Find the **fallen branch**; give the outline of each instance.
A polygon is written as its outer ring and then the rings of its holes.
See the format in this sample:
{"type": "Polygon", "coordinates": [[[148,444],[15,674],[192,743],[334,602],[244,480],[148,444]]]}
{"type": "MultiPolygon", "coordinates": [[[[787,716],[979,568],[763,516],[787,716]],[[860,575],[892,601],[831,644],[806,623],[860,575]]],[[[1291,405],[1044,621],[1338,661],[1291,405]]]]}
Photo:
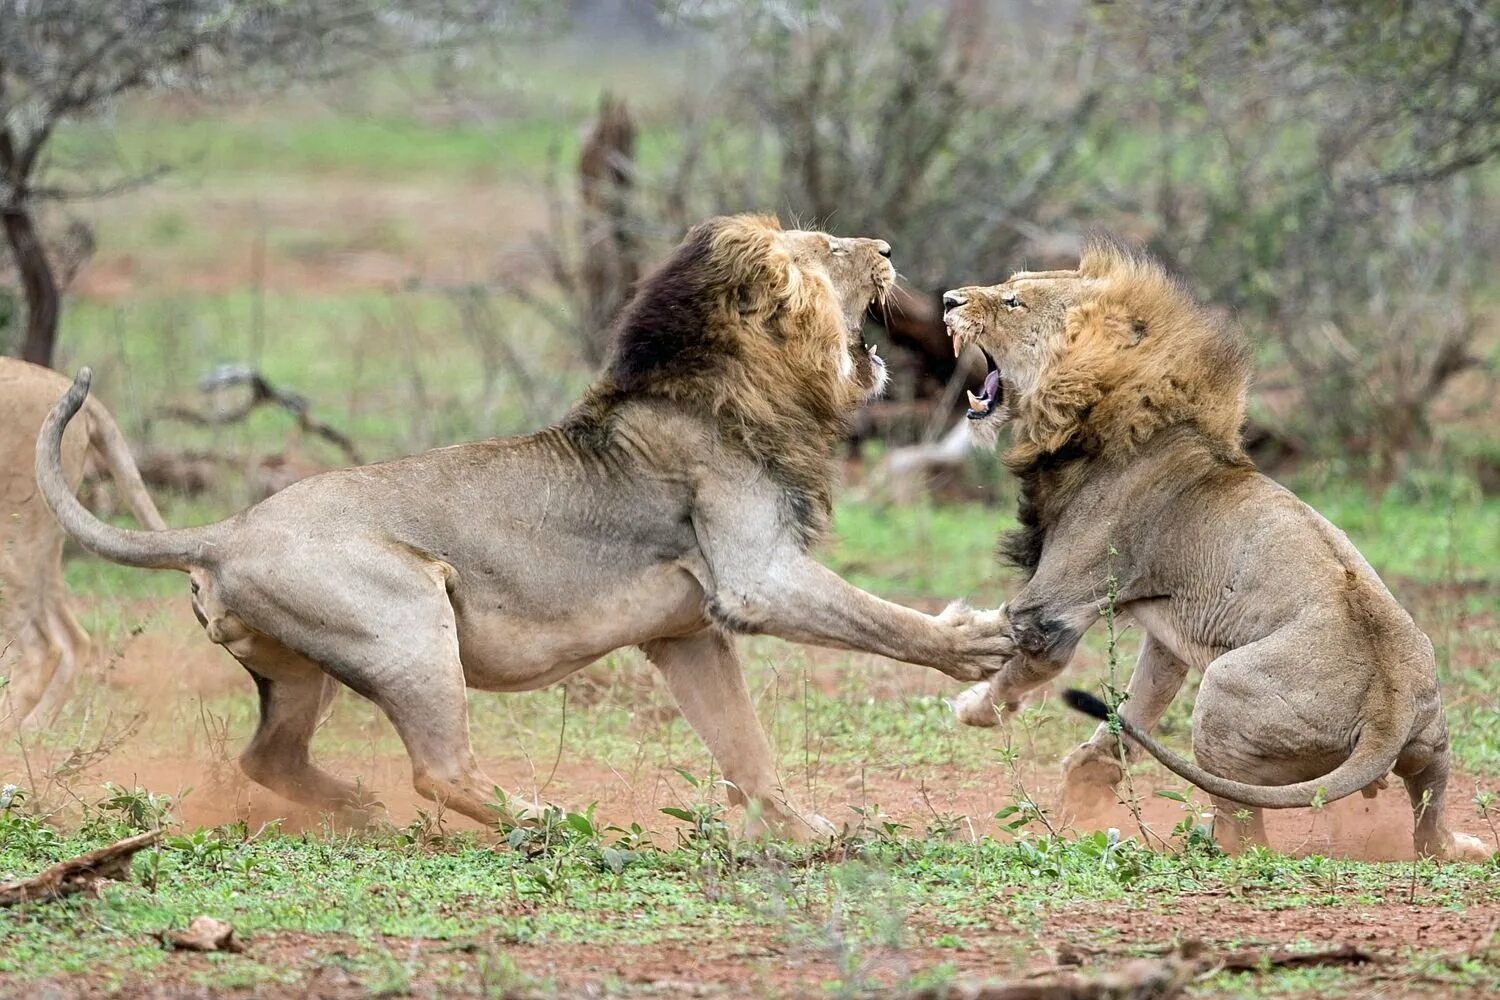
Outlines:
{"type": "Polygon", "coordinates": [[[249,400],[240,407],[215,414],[205,414],[180,406],[163,407],[161,415],[186,422],[207,426],[223,425],[242,421],[259,406],[269,404],[277,406],[292,414],[301,430],[322,438],[341,450],[351,465],[363,464],[359,451],[349,437],[327,424],[312,418],[308,400],[300,395],[276,388],[257,369],[226,365],[218,368],[203,380],[199,387],[205,392],[241,385],[248,385],[251,392],[249,400]]]}
{"type": "Polygon", "coordinates": [[[1379,962],[1379,957],[1347,943],[1336,949],[1314,952],[1267,952],[1244,950],[1216,958],[1207,955],[1201,941],[1187,940],[1173,946],[1162,958],[1132,958],[1115,969],[1089,973],[1076,970],[1085,954],[1096,955],[1102,953],[1066,944],[1058,949],[1058,965],[1009,982],[945,984],[901,994],[903,1000],[1116,1000],[1127,997],[1133,1000],[1173,1000],[1193,982],[1223,972],[1263,973],[1274,969],[1364,965],[1379,962]]]}
{"type": "Polygon", "coordinates": [[[137,835],[62,862],[33,877],[0,884],[0,906],[45,902],[82,891],[94,891],[100,880],[124,881],[129,877],[131,860],[134,854],[156,842],[162,833],[158,830],[137,835]]]}
{"type": "Polygon", "coordinates": [[[1350,943],[1345,943],[1336,949],[1314,952],[1276,952],[1268,954],[1254,951],[1237,952],[1214,961],[1211,966],[1214,971],[1255,972],[1273,968],[1299,968],[1337,966],[1355,966],[1378,962],[1379,958],[1350,943]]]}
{"type": "Polygon", "coordinates": [[[1200,973],[1200,962],[1175,954],[1165,959],[1135,959],[1116,969],[1094,974],[1067,972],[1057,974],[1048,981],[1019,981],[995,983],[958,983],[927,988],[906,994],[907,1000],[1120,1000],[1169,1000],[1178,996],[1200,973]]]}

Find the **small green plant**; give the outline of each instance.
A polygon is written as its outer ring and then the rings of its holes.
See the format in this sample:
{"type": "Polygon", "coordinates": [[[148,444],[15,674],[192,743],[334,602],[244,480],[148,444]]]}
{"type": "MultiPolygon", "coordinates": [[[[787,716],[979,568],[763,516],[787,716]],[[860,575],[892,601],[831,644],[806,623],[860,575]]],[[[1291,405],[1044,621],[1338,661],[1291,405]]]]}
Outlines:
{"type": "Polygon", "coordinates": [[[176,854],[181,864],[215,870],[223,867],[234,846],[217,831],[200,827],[187,834],[167,837],[164,842],[167,849],[176,854]]]}
{"type": "Polygon", "coordinates": [[[705,794],[703,799],[686,807],[662,807],[661,812],[688,825],[687,830],[678,830],[679,843],[732,861],[734,856],[733,840],[726,822],[724,804],[705,797],[712,784],[727,784],[699,778],[680,768],[675,768],[676,773],[696,791],[705,794]]]}
{"type": "Polygon", "coordinates": [[[172,797],[137,787],[126,788],[107,782],[104,787],[106,795],[92,806],[91,828],[114,826],[137,832],[159,829],[172,825],[175,821],[171,811],[174,801],[172,797]]]}
{"type": "Polygon", "coordinates": [[[0,787],[0,844],[29,853],[46,854],[60,839],[59,835],[39,817],[25,811],[22,807],[26,799],[26,792],[12,783],[0,787]]]}

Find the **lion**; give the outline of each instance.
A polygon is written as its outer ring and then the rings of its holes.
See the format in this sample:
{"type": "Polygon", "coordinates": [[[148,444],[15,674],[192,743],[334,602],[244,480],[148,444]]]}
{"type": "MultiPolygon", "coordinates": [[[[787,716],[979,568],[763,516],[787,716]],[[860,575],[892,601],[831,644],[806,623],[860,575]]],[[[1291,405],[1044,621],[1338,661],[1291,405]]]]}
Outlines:
{"type": "Polygon", "coordinates": [[[126,565],[187,571],[202,628],[250,672],[259,690],[262,718],[240,764],[251,779],[299,803],[359,812],[360,789],[314,766],[308,744],[326,701],[341,683],[374,702],[390,718],[409,752],[416,792],[484,824],[496,818],[495,785],[476,764],[467,730],[466,688],[517,692],[551,685],[619,647],[638,646],[654,664],[729,783],[732,802],[748,805],[747,833],[830,834],[828,821],[794,806],[780,783],[737,658],[732,636],[759,632],[799,642],[881,654],[973,681],[991,674],[1006,643],[1000,616],[955,604],[936,617],[891,604],[853,587],[807,554],[827,525],[839,446],[852,413],[886,382],[885,363],[862,339],[862,318],[895,280],[887,242],[783,229],[772,216],[732,216],[700,223],[641,286],[617,320],[607,367],[559,424],[528,436],[477,442],[311,477],[218,524],[158,533],[124,531],[98,522],[76,502],[57,464],[60,434],[88,391],[86,369],[56,407],[38,439],[37,466],[44,494],[66,530],[92,551],[126,565]]]}
{"type": "MultiPolygon", "coordinates": [[[[88,661],[90,641],[69,607],[60,565],[64,533],[47,509],[37,489],[32,458],[36,435],[55,399],[69,387],[69,380],[46,368],[0,356],[0,675],[6,676],[0,718],[25,730],[48,722],[66,700],[81,664],[88,661]]],[[[86,460],[93,458],[109,472],[138,522],[154,531],[166,527],[145,487],[122,434],[103,404],[90,399],[78,424],[61,443],[60,461],[64,480],[73,488],[82,480],[86,460]]]]}
{"type": "MultiPolygon", "coordinates": [[[[965,722],[994,725],[997,705],[1010,705],[1061,671],[1108,601],[1146,634],[1119,713],[1128,756],[1138,746],[1214,798],[1218,839],[1227,850],[1266,842],[1261,809],[1304,807],[1375,789],[1392,769],[1405,781],[1416,814],[1415,847],[1424,857],[1483,857],[1480,841],[1447,829],[1443,804],[1451,757],[1431,643],[1341,531],[1253,466],[1240,445],[1251,359],[1238,335],[1203,309],[1152,259],[1100,241],[1086,250],[1076,271],[1018,272],[1002,285],[953,289],[944,295],[945,319],[956,346],[977,345],[988,363],[985,389],[971,398],[970,420],[988,435],[1007,422],[1014,441],[1004,460],[1020,481],[1019,526],[1001,550],[1029,574],[1024,588],[1001,609],[1009,624],[1013,652],[993,678],[963,694],[955,708],[965,722]],[[1149,735],[1192,668],[1203,671],[1191,736],[1196,765],[1165,749],[1149,735]]],[[[1111,796],[1123,773],[1115,735],[1105,723],[1064,761],[1063,813],[1077,815],[1111,796]]],[[[1109,714],[1098,698],[1075,691],[1068,703],[1101,719],[1109,714]]]]}

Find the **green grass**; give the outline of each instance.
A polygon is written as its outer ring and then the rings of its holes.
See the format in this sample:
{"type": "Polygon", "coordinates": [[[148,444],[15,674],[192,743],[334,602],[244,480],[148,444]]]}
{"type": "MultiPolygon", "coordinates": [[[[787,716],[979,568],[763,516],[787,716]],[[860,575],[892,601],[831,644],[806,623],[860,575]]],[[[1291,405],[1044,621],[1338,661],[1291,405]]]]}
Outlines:
{"type": "MultiPolygon", "coordinates": [[[[1005,731],[960,730],[945,703],[957,687],[913,668],[753,638],[742,643],[747,675],[789,789],[850,827],[832,848],[737,842],[710,759],[638,652],[617,652],[564,689],[470,697],[474,750],[485,762],[527,762],[537,783],[555,758],[616,783],[664,782],[679,818],[660,817],[648,833],[609,829],[578,800],[537,826],[454,835],[428,812],[364,830],[169,826],[169,840],[136,858],[132,878],[92,896],[8,911],[0,921],[0,994],[79,984],[129,991],[167,982],[212,990],[308,989],[315,975],[346,975],[352,991],[384,994],[571,995],[589,962],[667,946],[777,982],[837,996],[1026,969],[1067,939],[1104,950],[1104,967],[1171,940],[1172,917],[1213,900],[1225,910],[1192,929],[1221,948],[1259,945],[1231,918],[1411,906],[1434,918],[1460,910],[1493,923],[1500,882],[1496,865],[1377,864],[1255,851],[1229,859],[1204,844],[1190,817],[1161,852],[1103,834],[1055,840],[1019,807],[1090,727],[1052,702],[1027,710],[1005,731]],[[205,913],[232,922],[251,947],[244,955],[176,956],[156,936],[205,913]],[[957,796],[986,805],[953,814],[957,796]]],[[[255,239],[214,214],[296,185],[382,196],[387,187],[534,187],[555,155],[566,170],[603,82],[647,98],[666,76],[649,54],[537,59],[520,51],[486,84],[492,103],[454,112],[428,63],[393,69],[336,87],[207,111],[160,102],[127,103],[107,126],[75,126],[58,137],[60,170],[177,165],[159,199],[100,208],[101,250],[181,266],[198,284],[167,273],[153,292],[74,298],[64,312],[61,366],[93,365],[98,391],[137,445],[230,455],[222,482],[207,497],[161,497],[170,524],[220,519],[251,500],[245,462],[288,447],[333,464],[340,455],[294,434],[289,416],[267,408],[237,426],[209,430],[164,419],[163,406],[207,407],[196,382],[216,364],[251,362],[378,459],[457,440],[524,431],[561,414],[586,380],[568,346],[505,293],[491,292],[495,312],[543,392],[528,408],[514,372],[497,369],[487,394],[484,350],[450,298],[431,290],[345,286],[255,294],[214,280],[226,250],[255,239]]],[[[1339,473],[1310,469],[1291,485],[1350,536],[1435,641],[1457,763],[1487,791],[1500,790],[1500,506],[1461,474],[1414,472],[1374,499],[1339,473]]],[[[159,807],[130,790],[100,793],[97,770],[161,750],[192,760],[184,810],[249,737],[258,711],[250,684],[196,694],[185,677],[182,697],[86,682],[75,709],[36,743],[36,766],[63,759],[139,711],[150,736],[0,811],[0,880],[32,872],[149,822],[159,807]],[[214,720],[228,736],[219,749],[199,731],[214,720]]],[[[891,599],[932,607],[955,598],[990,607],[1015,594],[1021,580],[995,558],[996,537],[1014,524],[1012,485],[989,464],[996,505],[841,501],[822,560],[856,584],[891,599]]],[[[151,668],[167,679],[219,656],[183,614],[184,579],[76,557],[66,564],[68,584],[109,668],[140,635],[159,643],[151,668]]],[[[428,245],[421,219],[329,224],[295,217],[264,232],[271,261],[292,269],[359,252],[420,259],[428,245]]],[[[400,742],[372,705],[346,694],[316,738],[314,753],[352,778],[370,758],[403,758],[400,742]]],[[[1192,987],[1197,996],[1361,996],[1378,987],[1359,971],[1320,969],[1213,977],[1192,987]]],[[[1500,964],[1494,943],[1454,956],[1417,940],[1394,956],[1392,973],[1434,972],[1459,995],[1500,992],[1500,964]]],[[[1093,630],[1066,680],[1096,684],[1108,671],[1103,628],[1093,630]]],[[[640,157],[649,170],[673,139],[661,116],[643,114],[640,157]]],[[[1193,692],[1184,690],[1159,728],[1165,739],[1186,748],[1193,692]]],[[[607,975],[595,984],[607,995],[647,992],[640,984],[607,975]]],[[[1309,947],[1318,936],[1271,927],[1276,946],[1309,947]]],[[[1487,798],[1453,818],[1478,833],[1487,798]]],[[[1179,167],[1199,165],[1203,150],[1183,149],[1179,167]]],[[[29,788],[30,774],[0,775],[29,788]]]]}
{"type": "MultiPolygon", "coordinates": [[[[363,988],[441,983],[448,988],[474,988],[485,969],[500,966],[514,986],[529,978],[499,960],[509,949],[583,946],[640,948],[702,939],[742,940],[831,953],[846,977],[829,987],[864,988],[862,955],[916,946],[915,936],[946,927],[938,948],[1007,948],[1044,938],[1049,914],[1083,900],[1145,909],[1170,908],[1178,895],[1227,894],[1267,910],[1311,905],[1368,906],[1412,896],[1434,910],[1495,902],[1500,893],[1494,870],[1467,866],[1357,864],[1255,851],[1233,858],[1196,846],[1170,856],[1101,834],[1067,842],[1041,837],[1009,843],[851,831],[838,850],[738,845],[725,837],[712,808],[702,808],[708,822],[700,837],[657,846],[622,831],[602,830],[586,815],[555,816],[546,828],[515,828],[509,846],[435,834],[421,824],[354,835],[296,836],[234,827],[174,838],[136,857],[133,882],[109,885],[98,895],[25,908],[0,924],[0,973],[17,983],[81,973],[116,985],[170,963],[155,936],[207,913],[231,922],[251,947],[243,956],[218,955],[189,966],[193,981],[220,986],[294,982],[307,973],[263,957],[280,935],[312,935],[363,988]]],[[[34,823],[18,807],[5,812],[0,874],[30,870],[130,832],[118,808],[96,808],[84,832],[60,836],[34,823]]],[[[1480,991],[1500,986],[1500,964],[1479,957],[1462,974],[1467,987],[1480,991]]],[[[1287,987],[1338,981],[1295,973],[1284,976],[1287,987]]],[[[1256,985],[1272,989],[1282,976],[1256,985]]]]}

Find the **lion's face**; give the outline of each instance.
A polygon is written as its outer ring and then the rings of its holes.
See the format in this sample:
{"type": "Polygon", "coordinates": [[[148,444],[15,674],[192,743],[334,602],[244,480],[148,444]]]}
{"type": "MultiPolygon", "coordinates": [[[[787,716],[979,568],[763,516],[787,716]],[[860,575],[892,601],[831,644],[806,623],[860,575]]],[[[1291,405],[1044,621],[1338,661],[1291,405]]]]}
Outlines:
{"type": "Polygon", "coordinates": [[[895,271],[890,260],[891,244],[879,239],[838,237],[818,231],[792,230],[776,233],[776,246],[786,254],[800,278],[821,287],[840,318],[838,341],[827,345],[830,358],[841,380],[855,388],[860,402],[881,393],[887,382],[887,366],[874,347],[863,341],[864,316],[871,305],[883,299],[895,281],[895,271]]]}
{"type": "Polygon", "coordinates": [[[957,352],[970,343],[981,349],[988,367],[982,393],[970,393],[970,409],[967,415],[977,428],[995,429],[1009,418],[1017,402],[1027,397],[1062,354],[1066,312],[1081,299],[1091,282],[1075,272],[1018,272],[1005,283],[992,286],[967,286],[944,293],[944,319],[957,352]]]}

